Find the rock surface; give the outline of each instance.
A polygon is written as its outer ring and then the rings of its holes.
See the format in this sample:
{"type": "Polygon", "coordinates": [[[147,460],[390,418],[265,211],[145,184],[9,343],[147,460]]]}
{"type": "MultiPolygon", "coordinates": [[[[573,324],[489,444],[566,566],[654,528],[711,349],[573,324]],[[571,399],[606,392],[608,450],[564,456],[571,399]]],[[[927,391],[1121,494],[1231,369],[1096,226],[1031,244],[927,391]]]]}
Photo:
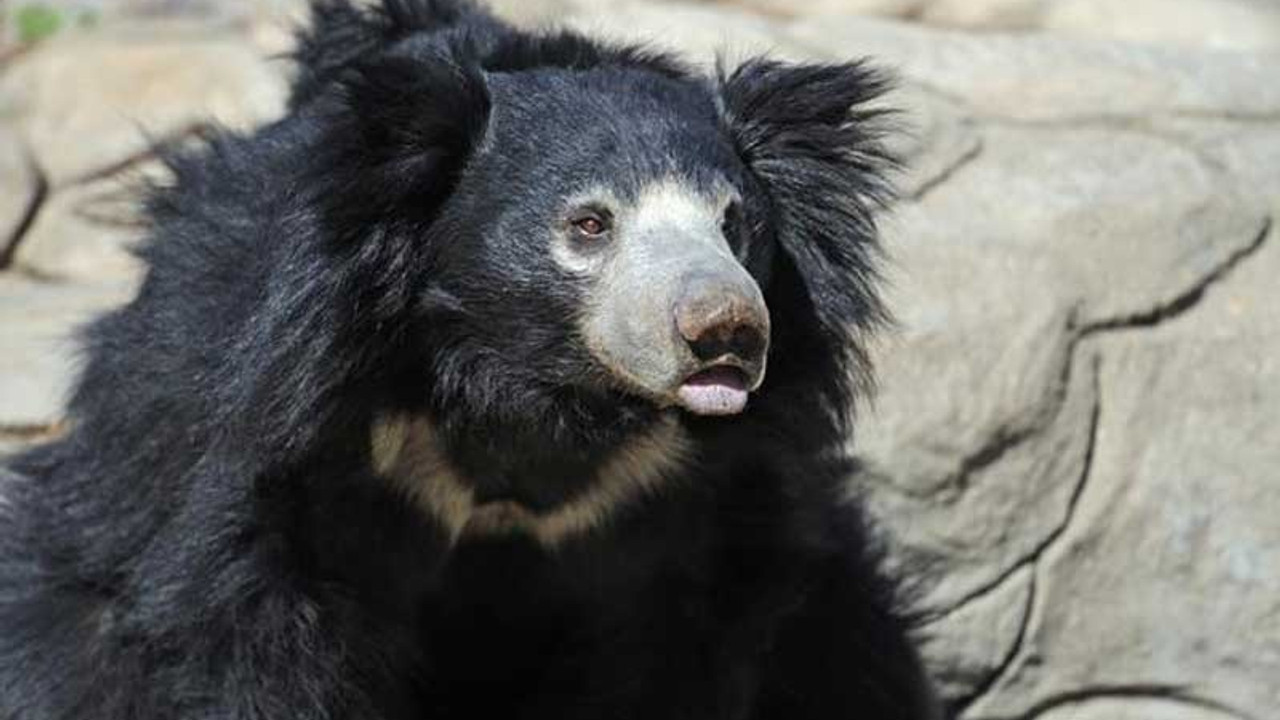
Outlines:
{"type": "Polygon", "coordinates": [[[109,179],[70,187],[57,193],[43,206],[13,255],[13,266],[43,279],[62,281],[77,279],[130,278],[137,276],[142,268],[130,250],[145,231],[132,206],[121,207],[122,198],[137,195],[138,186],[118,176],[109,179]]]}
{"type": "Polygon", "coordinates": [[[1280,48],[1280,6],[1272,0],[1053,0],[816,0],[804,4],[785,0],[723,0],[727,3],[781,17],[864,15],[918,20],[933,25],[985,31],[1016,31],[1043,30],[1118,39],[1137,43],[1206,48],[1217,50],[1274,51],[1280,48]]]}
{"type": "Polygon", "coordinates": [[[43,192],[42,183],[30,154],[14,129],[6,125],[0,125],[0,266],[7,262],[16,241],[25,228],[43,192]]]}
{"type": "Polygon", "coordinates": [[[1280,51],[1280,4],[1266,0],[1128,0],[1122,3],[1111,0],[1058,0],[1045,4],[1039,25],[1043,29],[1095,35],[1151,44],[1198,46],[1221,50],[1280,51]]]}
{"type": "Polygon", "coordinates": [[[109,171],[146,153],[153,141],[185,136],[215,122],[230,127],[247,127],[270,118],[281,111],[284,91],[283,64],[276,67],[243,39],[211,32],[197,26],[184,27],[168,24],[156,29],[143,24],[69,35],[17,59],[0,79],[0,114],[14,117],[51,185],[58,187],[109,171]]]}
{"type": "MultiPolygon", "coordinates": [[[[1267,720],[1280,704],[1280,373],[1280,159],[1279,6],[1262,0],[828,0],[803,5],[772,0],[674,1],[539,0],[499,4],[525,25],[560,19],[584,29],[690,51],[703,63],[765,51],[784,57],[834,61],[870,55],[903,77],[889,103],[904,108],[902,202],[882,220],[891,256],[889,299],[899,324],[875,346],[883,390],[863,412],[855,448],[867,465],[855,482],[881,521],[892,556],[919,597],[912,610],[926,657],[960,720],[1267,720]]],[[[162,138],[199,130],[211,108],[236,125],[262,121],[278,110],[286,65],[262,61],[253,48],[284,48],[282,18],[299,17],[297,0],[274,0],[270,7],[222,5],[194,43],[190,24],[171,33],[127,19],[93,37],[66,38],[19,55],[0,76],[0,120],[21,129],[20,140],[0,129],[0,182],[19,193],[0,196],[0,239],[22,227],[0,278],[0,454],[56,431],[71,364],[65,334],[80,318],[125,299],[137,276],[126,247],[142,228],[118,190],[152,165],[134,119],[162,138]],[[22,153],[30,153],[51,183],[32,224],[13,220],[43,192],[22,153]]]]}

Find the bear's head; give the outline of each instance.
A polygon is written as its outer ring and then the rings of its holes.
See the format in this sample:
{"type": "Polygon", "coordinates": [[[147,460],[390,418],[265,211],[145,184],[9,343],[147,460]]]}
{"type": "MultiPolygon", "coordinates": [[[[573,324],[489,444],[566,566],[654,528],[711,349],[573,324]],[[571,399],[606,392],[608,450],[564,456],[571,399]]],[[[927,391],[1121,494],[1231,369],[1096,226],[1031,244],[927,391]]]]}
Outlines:
{"type": "Polygon", "coordinates": [[[380,468],[402,465],[406,417],[425,424],[433,447],[415,461],[454,478],[454,493],[547,510],[580,493],[612,463],[643,475],[718,441],[743,445],[806,428],[794,446],[818,449],[840,438],[852,398],[869,375],[858,336],[883,318],[874,289],[874,211],[887,194],[884,172],[892,162],[881,143],[883,111],[868,106],[886,87],[881,76],[861,64],[787,64],[759,58],[706,77],[661,54],[589,41],[573,33],[531,34],[511,29],[465,4],[389,2],[368,13],[342,3],[321,4],[316,27],[302,45],[303,74],[295,88],[292,111],[322,127],[307,182],[326,244],[348,256],[354,296],[344,301],[363,312],[364,342],[383,349],[360,366],[386,388],[377,416],[399,418],[380,468]]]}

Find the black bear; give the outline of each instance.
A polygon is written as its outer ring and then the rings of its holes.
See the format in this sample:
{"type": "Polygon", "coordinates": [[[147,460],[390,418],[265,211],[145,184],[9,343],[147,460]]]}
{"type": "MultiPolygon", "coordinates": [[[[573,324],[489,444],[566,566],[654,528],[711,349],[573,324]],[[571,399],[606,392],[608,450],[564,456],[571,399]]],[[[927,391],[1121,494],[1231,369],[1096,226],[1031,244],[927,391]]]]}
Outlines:
{"type": "Polygon", "coordinates": [[[86,362],[71,400],[67,434],[14,460],[0,507],[0,718],[19,720],[660,719],[927,720],[937,708],[857,509],[847,501],[849,409],[869,376],[860,338],[884,317],[875,293],[875,209],[887,197],[881,76],[861,63],[798,65],[758,59],[708,77],[665,55],[561,32],[520,32],[461,0],[385,0],[374,8],[321,0],[298,48],[299,73],[285,118],[250,135],[227,134],[171,156],[174,182],[149,194],[148,274],[135,300],[84,331],[86,362]]]}

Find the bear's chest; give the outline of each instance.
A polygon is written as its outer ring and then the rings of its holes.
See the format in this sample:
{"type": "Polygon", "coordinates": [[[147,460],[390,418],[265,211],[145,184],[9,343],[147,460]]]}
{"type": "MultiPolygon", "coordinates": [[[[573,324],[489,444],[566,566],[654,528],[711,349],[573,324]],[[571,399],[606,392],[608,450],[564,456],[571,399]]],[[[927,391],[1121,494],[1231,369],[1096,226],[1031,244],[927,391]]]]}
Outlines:
{"type": "Polygon", "coordinates": [[[425,658],[424,706],[442,717],[563,718],[631,717],[656,697],[690,707],[689,716],[709,716],[719,693],[715,680],[726,659],[713,652],[723,638],[725,623],[720,610],[694,574],[663,572],[640,561],[623,568],[602,558],[556,557],[527,541],[493,540],[460,546],[423,604],[421,620],[425,658]]]}

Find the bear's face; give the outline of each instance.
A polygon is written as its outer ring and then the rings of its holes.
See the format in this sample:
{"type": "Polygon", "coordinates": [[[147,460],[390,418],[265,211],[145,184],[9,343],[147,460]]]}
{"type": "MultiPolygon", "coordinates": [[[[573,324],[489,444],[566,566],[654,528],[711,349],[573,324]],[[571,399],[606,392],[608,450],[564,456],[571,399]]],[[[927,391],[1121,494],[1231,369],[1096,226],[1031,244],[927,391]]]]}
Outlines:
{"type": "Polygon", "coordinates": [[[502,33],[483,40],[461,33],[412,31],[385,48],[380,28],[362,57],[333,57],[334,84],[317,73],[294,99],[325,120],[313,163],[318,213],[333,246],[358,260],[345,287],[358,287],[360,315],[361,383],[379,389],[366,415],[422,418],[417,470],[403,469],[417,489],[453,477],[436,496],[510,501],[545,511],[594,487],[616,501],[617,482],[640,488],[684,460],[690,448],[751,433],[791,433],[797,418],[829,417],[791,445],[818,448],[838,442],[854,390],[867,371],[858,335],[882,318],[875,292],[873,210],[886,193],[878,111],[861,107],[884,90],[883,80],[860,65],[790,65],[754,59],[727,76],[702,77],[661,56],[593,43],[573,34],[541,36],[502,33]]]}
{"type": "Polygon", "coordinates": [[[707,92],[698,86],[631,69],[493,76],[488,83],[493,105],[483,136],[440,215],[439,224],[450,229],[453,271],[443,273],[431,291],[447,293],[458,305],[491,320],[482,337],[471,336],[475,352],[502,358],[548,384],[637,397],[658,408],[677,407],[701,416],[743,412],[749,394],[764,381],[770,333],[769,312],[761,287],[767,272],[769,239],[745,220],[760,215],[760,201],[707,92]]]}

